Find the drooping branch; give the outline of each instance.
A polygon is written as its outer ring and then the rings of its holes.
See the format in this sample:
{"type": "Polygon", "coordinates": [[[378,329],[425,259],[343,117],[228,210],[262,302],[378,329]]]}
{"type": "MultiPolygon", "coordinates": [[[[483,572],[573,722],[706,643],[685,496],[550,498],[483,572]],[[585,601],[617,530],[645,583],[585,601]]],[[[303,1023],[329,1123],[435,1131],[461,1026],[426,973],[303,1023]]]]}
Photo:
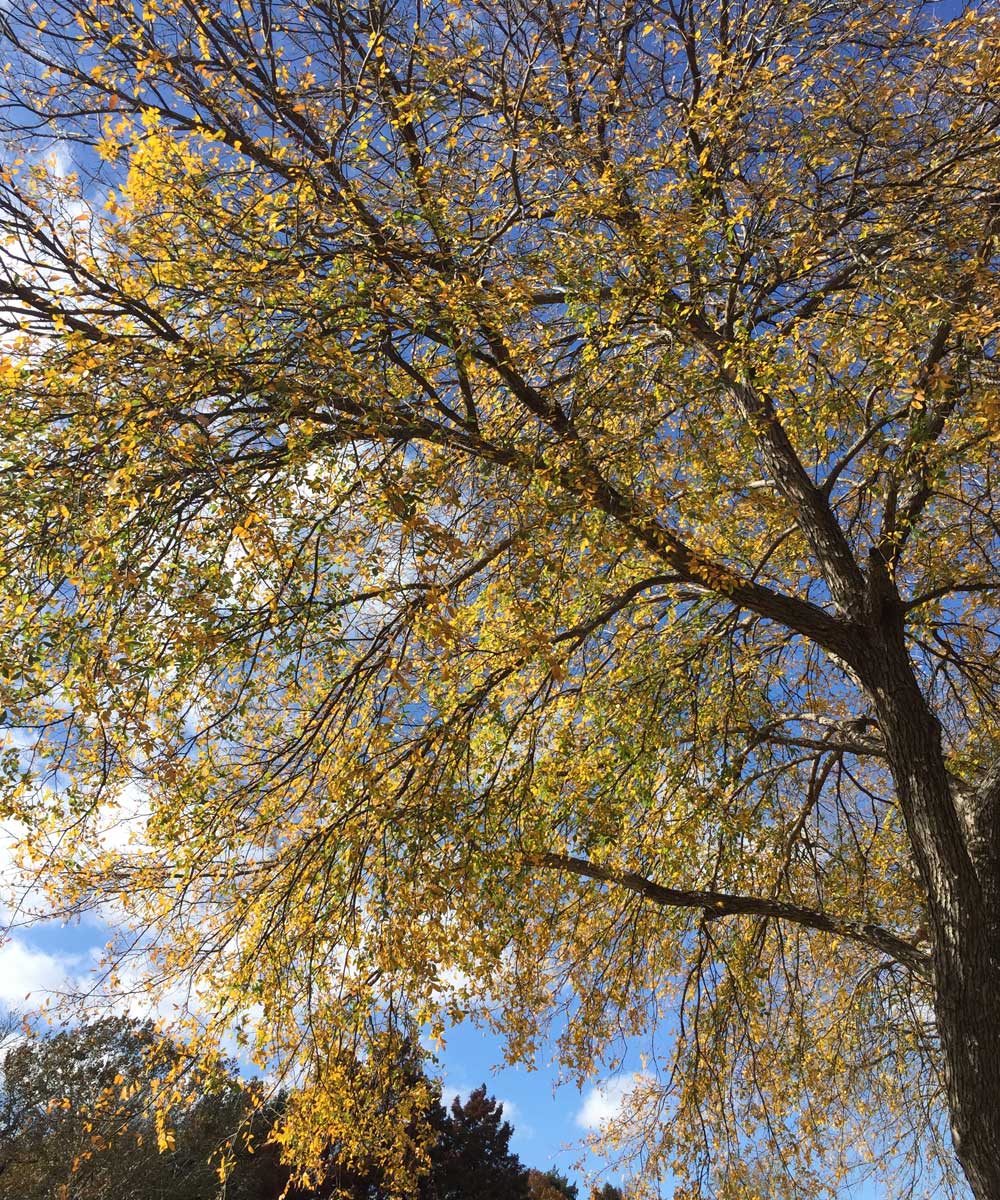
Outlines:
{"type": "Polygon", "coordinates": [[[876,923],[839,918],[810,908],[770,898],[736,895],[712,890],[680,889],[660,885],[634,872],[613,870],[578,857],[546,852],[533,860],[536,865],[623,887],[661,906],[701,909],[707,921],[737,915],[753,915],[782,921],[834,935],[875,949],[898,962],[924,980],[931,978],[929,956],[908,942],[876,923]]]}

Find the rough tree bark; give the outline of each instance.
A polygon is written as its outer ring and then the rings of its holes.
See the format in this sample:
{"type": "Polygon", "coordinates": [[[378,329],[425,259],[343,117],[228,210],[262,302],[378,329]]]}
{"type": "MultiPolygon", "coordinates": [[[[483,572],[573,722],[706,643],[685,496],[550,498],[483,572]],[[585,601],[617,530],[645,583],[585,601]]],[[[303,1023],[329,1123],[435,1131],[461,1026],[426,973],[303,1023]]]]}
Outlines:
{"type": "Polygon", "coordinates": [[[878,718],[897,795],[927,899],[936,1019],[944,1055],[944,1068],[955,1148],[977,1200],[996,1200],[1000,1195],[1000,959],[998,955],[1000,865],[995,854],[996,835],[991,804],[993,778],[984,779],[975,795],[965,798],[946,770],[940,722],[927,703],[908,656],[902,602],[882,558],[872,555],[864,604],[867,620],[852,632],[857,644],[850,661],[869,693],[878,718]]]}

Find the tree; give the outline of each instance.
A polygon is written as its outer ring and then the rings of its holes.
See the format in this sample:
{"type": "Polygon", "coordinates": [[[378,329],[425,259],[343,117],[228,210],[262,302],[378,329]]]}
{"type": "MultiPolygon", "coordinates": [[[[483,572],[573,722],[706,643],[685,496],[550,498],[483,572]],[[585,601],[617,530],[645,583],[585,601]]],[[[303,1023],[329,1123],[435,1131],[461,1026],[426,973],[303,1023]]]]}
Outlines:
{"type": "Polygon", "coordinates": [[[365,1124],[350,1065],[407,1010],[436,1033],[472,1010],[506,1034],[510,1059],[527,1061],[551,1029],[566,1071],[582,1077],[617,1059],[621,1039],[648,1034],[648,1064],[609,1138],[632,1136],[651,1180],[672,1171],[690,1196],[821,1195],[875,1167],[899,1188],[1000,1198],[1000,743],[996,633],[1000,17],[988,7],[939,22],[932,5],[875,0],[392,1],[196,0],[14,0],[4,8],[10,150],[3,173],[3,683],[18,756],[6,806],[32,827],[55,903],[72,912],[114,898],[140,931],[150,979],[185,984],[208,1042],[240,1024],[256,1057],[301,1081],[280,1137],[307,1168],[331,1139],[361,1138],[391,1164],[415,1101],[397,1093],[397,1121],[365,1124]],[[106,830],[130,817],[132,847],[106,830]]]}
{"type": "Polygon", "coordinates": [[[551,1170],[544,1172],[533,1168],[529,1173],[529,1184],[531,1200],[577,1200],[578,1190],[577,1185],[571,1183],[566,1177],[556,1170],[551,1170]]]}
{"type": "Polygon", "coordinates": [[[387,1164],[370,1148],[378,1142],[369,1133],[349,1140],[332,1141],[324,1148],[320,1185],[305,1191],[302,1200],[341,1194],[352,1200],[395,1200],[401,1188],[421,1200],[529,1200],[529,1173],[509,1147],[514,1128],[503,1117],[503,1105],[488,1095],[485,1084],[474,1090],[464,1102],[457,1095],[447,1109],[441,1101],[441,1084],[427,1078],[415,1031],[411,1028],[401,1036],[388,1035],[377,1042],[379,1053],[355,1064],[355,1094],[367,1098],[369,1110],[368,1130],[390,1119],[393,1106],[423,1098],[411,1107],[403,1139],[396,1144],[404,1159],[387,1164]],[[393,1085],[386,1089],[384,1079],[391,1065],[393,1085]]]}
{"type": "Polygon", "coordinates": [[[421,1195],[430,1200],[529,1200],[528,1172],[508,1146],[514,1129],[503,1118],[503,1106],[487,1094],[485,1084],[471,1092],[465,1103],[456,1095],[447,1113],[438,1101],[437,1142],[431,1149],[431,1171],[421,1187],[421,1195]]]}
{"type": "MultiPolygon", "coordinates": [[[[290,1186],[290,1172],[267,1134],[289,1099],[283,1094],[264,1102],[258,1082],[239,1082],[231,1063],[223,1063],[208,1076],[179,1047],[158,1035],[150,1024],[114,1017],[57,1032],[25,1036],[6,1052],[0,1073],[0,1200],[47,1200],[65,1195],[84,1200],[277,1200],[286,1194],[292,1200],[391,1200],[397,1193],[379,1164],[350,1157],[351,1147],[327,1146],[325,1179],[314,1186],[290,1186]],[[183,1090],[167,1126],[155,1104],[156,1092],[167,1085],[183,1090]]],[[[423,1200],[528,1200],[528,1172],[508,1147],[513,1128],[502,1120],[502,1106],[481,1087],[446,1111],[436,1084],[428,1090],[426,1163],[415,1158],[405,1165],[423,1200]]],[[[397,1065],[404,1077],[420,1070],[412,1041],[398,1045],[397,1065]]],[[[359,1080],[372,1077],[365,1064],[359,1064],[359,1080]]]]}
{"type": "Polygon", "coordinates": [[[80,1027],[26,1038],[5,1053],[0,1080],[0,1196],[5,1200],[45,1200],[71,1196],[76,1200],[213,1200],[276,1200],[289,1176],[265,1140],[273,1118],[251,1087],[241,1085],[224,1065],[207,1075],[176,1045],[158,1036],[150,1025],[113,1017],[80,1027]],[[157,1110],[156,1095],[163,1088],[177,1089],[179,1101],[169,1125],[157,1110]],[[218,1172],[224,1156],[230,1161],[224,1186],[218,1172]]]}

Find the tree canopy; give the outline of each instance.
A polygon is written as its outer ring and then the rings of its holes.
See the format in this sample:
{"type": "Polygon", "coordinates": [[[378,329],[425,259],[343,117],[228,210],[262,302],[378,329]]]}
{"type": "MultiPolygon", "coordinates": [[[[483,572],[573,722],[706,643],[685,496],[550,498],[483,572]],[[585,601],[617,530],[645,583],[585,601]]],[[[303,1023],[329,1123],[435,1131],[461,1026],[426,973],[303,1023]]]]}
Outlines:
{"type": "Polygon", "coordinates": [[[648,1179],[676,1177],[681,1197],[821,1196],[876,1168],[887,1187],[1000,1198],[1000,746],[996,609],[1000,160],[1000,15],[987,6],[941,21],[933,5],[889,0],[217,0],[11,0],[4,8],[6,152],[0,177],[2,680],[10,738],[5,809],[28,825],[53,903],[68,912],[109,905],[132,929],[118,974],[185,995],[207,1045],[236,1029],[259,1064],[296,1082],[279,1136],[298,1163],[317,1168],[331,1136],[399,1164],[418,1097],[384,1078],[395,1121],[362,1101],[355,1077],[404,1012],[436,1035],[470,1012],[505,1035],[509,1060],[531,1062],[548,1035],[567,1074],[581,1078],[617,1061],[624,1042],[646,1040],[646,1068],[611,1142],[632,1137],[648,1179]]]}
{"type": "Polygon", "coordinates": [[[531,1200],[577,1200],[579,1189],[557,1170],[543,1171],[533,1168],[529,1173],[529,1185],[531,1200]]]}

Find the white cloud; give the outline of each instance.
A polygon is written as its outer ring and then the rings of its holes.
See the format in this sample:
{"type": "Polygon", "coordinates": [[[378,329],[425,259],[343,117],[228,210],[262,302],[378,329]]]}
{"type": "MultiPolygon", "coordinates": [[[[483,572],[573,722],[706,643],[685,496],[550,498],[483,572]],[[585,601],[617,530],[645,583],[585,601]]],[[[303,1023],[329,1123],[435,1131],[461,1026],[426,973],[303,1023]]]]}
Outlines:
{"type": "Polygon", "coordinates": [[[149,797],[142,787],[133,782],[120,788],[113,802],[104,802],[99,813],[96,831],[104,850],[116,852],[128,850],[133,852],[147,848],[145,837],[150,805],[149,797]]]}
{"type": "Polygon", "coordinates": [[[627,1106],[632,1093],[651,1080],[647,1073],[634,1073],[615,1076],[591,1086],[584,1095],[582,1104],[576,1116],[576,1123],[585,1130],[596,1132],[603,1131],[620,1117],[627,1106]]]}
{"type": "Polygon", "coordinates": [[[51,906],[38,884],[37,869],[33,870],[22,861],[18,852],[27,831],[19,821],[9,820],[0,825],[0,928],[42,919],[52,914],[51,906]]]}
{"type": "Polygon", "coordinates": [[[444,1107],[449,1110],[456,1099],[461,1103],[465,1103],[472,1089],[459,1087],[446,1081],[442,1085],[441,1098],[441,1102],[444,1107]]]}
{"type": "Polygon", "coordinates": [[[514,1101],[497,1096],[498,1103],[503,1107],[503,1119],[511,1124],[514,1129],[515,1135],[523,1139],[533,1138],[535,1134],[535,1129],[525,1118],[520,1108],[514,1101]]]}
{"type": "Polygon", "coordinates": [[[11,938],[0,947],[0,1001],[12,1007],[23,1006],[26,1001],[35,1007],[55,993],[64,993],[71,989],[73,968],[77,965],[76,956],[57,956],[33,949],[19,938],[11,938]]]}
{"type": "MultiPolygon", "coordinates": [[[[17,820],[10,819],[0,823],[0,934],[60,915],[42,886],[49,866],[43,851],[22,852],[28,833],[26,826],[17,820]]],[[[145,832],[149,813],[149,800],[143,789],[135,784],[127,784],[120,789],[115,801],[104,801],[92,824],[95,841],[104,852],[140,852],[146,848],[145,832]]],[[[105,930],[125,924],[125,911],[117,901],[110,899],[95,909],[87,909],[82,913],[83,923],[105,930]]],[[[46,787],[39,798],[48,804],[53,793],[46,787]]]]}
{"type": "Polygon", "coordinates": [[[440,967],[438,973],[438,983],[432,994],[434,1001],[442,1007],[450,1000],[460,1000],[471,994],[474,989],[474,982],[472,976],[459,968],[451,966],[440,967]]]}

